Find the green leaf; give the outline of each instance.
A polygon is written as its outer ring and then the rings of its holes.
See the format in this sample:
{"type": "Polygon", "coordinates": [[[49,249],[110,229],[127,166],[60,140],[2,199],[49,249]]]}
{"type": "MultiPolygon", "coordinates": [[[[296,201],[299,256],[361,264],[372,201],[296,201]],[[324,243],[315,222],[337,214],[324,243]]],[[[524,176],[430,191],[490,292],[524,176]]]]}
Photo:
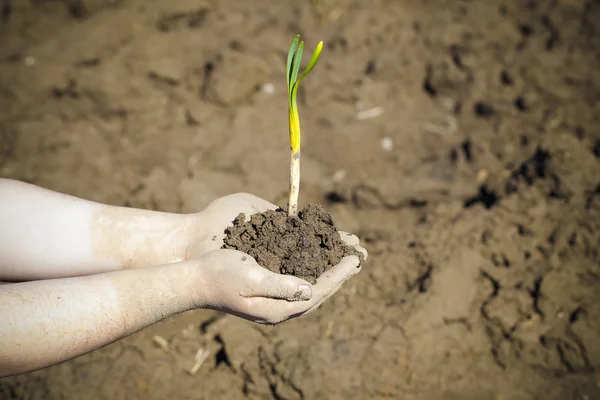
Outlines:
{"type": "Polygon", "coordinates": [[[302,41],[299,45],[297,49],[297,52],[292,62],[292,70],[291,74],[290,83],[293,86],[297,80],[300,67],[301,63],[302,55],[303,54],[304,42],[302,41]]]}
{"type": "Polygon", "coordinates": [[[294,82],[291,82],[291,73],[293,60],[296,52],[297,46],[300,36],[301,35],[296,35],[292,42],[291,46],[290,47],[287,59],[287,63],[286,72],[287,77],[288,91],[290,91],[291,85],[294,82]]]}
{"type": "Polygon", "coordinates": [[[314,51],[310,61],[306,68],[298,80],[297,83],[298,84],[303,80],[314,67],[316,64],[320,56],[322,50],[323,44],[321,40],[314,51]]]}
{"type": "Polygon", "coordinates": [[[298,88],[301,82],[315,66],[319,58],[323,45],[322,40],[317,46],[313,54],[309,63],[306,68],[303,72],[301,76],[296,81],[292,81],[292,85],[290,97],[291,99],[295,99],[297,95],[298,88]]]}

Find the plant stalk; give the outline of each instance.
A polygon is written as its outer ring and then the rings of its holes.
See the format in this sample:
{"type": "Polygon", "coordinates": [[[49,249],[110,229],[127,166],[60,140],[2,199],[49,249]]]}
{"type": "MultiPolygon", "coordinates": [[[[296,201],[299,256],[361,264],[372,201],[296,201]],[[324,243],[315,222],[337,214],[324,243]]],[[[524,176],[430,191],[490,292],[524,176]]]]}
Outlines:
{"type": "Polygon", "coordinates": [[[290,186],[289,190],[288,213],[289,216],[297,216],[298,212],[299,187],[300,185],[300,150],[296,153],[290,152],[291,156],[290,171],[290,186]]]}
{"type": "Polygon", "coordinates": [[[298,213],[298,206],[300,179],[300,150],[301,134],[296,97],[299,84],[305,78],[315,65],[321,52],[323,45],[322,41],[318,44],[312,56],[310,61],[302,74],[298,77],[304,45],[304,42],[299,42],[300,36],[296,35],[290,47],[288,55],[286,68],[288,92],[288,110],[291,160],[290,163],[290,185],[289,190],[288,213],[289,217],[295,217],[298,213]]]}

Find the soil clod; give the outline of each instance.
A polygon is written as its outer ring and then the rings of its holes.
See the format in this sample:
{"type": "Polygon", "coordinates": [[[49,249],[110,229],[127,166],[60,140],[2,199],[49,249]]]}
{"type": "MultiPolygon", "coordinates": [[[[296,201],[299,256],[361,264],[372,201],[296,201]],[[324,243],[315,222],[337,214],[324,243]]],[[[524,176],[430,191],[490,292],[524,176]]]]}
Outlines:
{"type": "Polygon", "coordinates": [[[336,229],[331,215],[319,204],[311,204],[299,212],[297,217],[290,217],[284,209],[271,210],[250,216],[250,220],[246,222],[246,216],[242,213],[233,221],[233,225],[227,228],[223,248],[239,250],[250,255],[262,266],[274,272],[299,277],[314,284],[319,276],[340,262],[343,257],[349,255],[357,255],[362,262],[363,255],[355,249],[344,242],[336,229]]]}

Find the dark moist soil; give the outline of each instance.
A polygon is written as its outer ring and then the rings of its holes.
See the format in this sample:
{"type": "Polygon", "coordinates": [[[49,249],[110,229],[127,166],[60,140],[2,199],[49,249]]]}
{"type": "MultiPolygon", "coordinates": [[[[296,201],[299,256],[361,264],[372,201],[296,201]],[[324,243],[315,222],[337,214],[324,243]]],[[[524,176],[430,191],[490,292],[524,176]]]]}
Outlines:
{"type": "Polygon", "coordinates": [[[351,246],[342,241],[331,216],[320,204],[310,204],[299,212],[297,217],[290,217],[284,209],[271,210],[261,213],[252,215],[247,223],[245,214],[241,214],[233,221],[233,225],[225,230],[226,235],[223,248],[238,250],[249,254],[262,266],[273,272],[295,276],[306,280],[314,284],[319,276],[340,262],[343,257],[349,255],[356,255],[363,262],[363,255],[351,246]]]}

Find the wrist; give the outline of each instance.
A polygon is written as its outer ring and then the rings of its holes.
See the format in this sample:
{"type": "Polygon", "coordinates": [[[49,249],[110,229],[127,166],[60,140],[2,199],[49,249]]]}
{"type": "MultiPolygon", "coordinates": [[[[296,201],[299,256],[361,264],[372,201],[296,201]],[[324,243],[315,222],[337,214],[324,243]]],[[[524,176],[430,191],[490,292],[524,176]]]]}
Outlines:
{"type": "Polygon", "coordinates": [[[90,287],[101,286],[104,308],[111,308],[112,322],[108,328],[111,332],[111,336],[115,338],[130,334],[150,325],[182,312],[189,311],[195,307],[195,297],[194,272],[185,262],[168,265],[163,265],[133,270],[117,271],[108,274],[91,276],[84,279],[108,281],[110,286],[104,287],[100,285],[86,285],[90,287]]]}
{"type": "Polygon", "coordinates": [[[167,264],[180,261],[185,259],[190,236],[193,229],[193,215],[167,213],[131,208],[107,206],[99,210],[95,215],[92,221],[92,246],[95,257],[100,260],[109,260],[116,263],[119,269],[132,269],[167,264]]]}
{"type": "Polygon", "coordinates": [[[230,283],[228,278],[222,275],[223,267],[222,259],[219,256],[222,251],[211,251],[200,256],[184,262],[180,263],[186,271],[184,275],[188,277],[186,290],[192,300],[192,308],[207,309],[219,309],[223,301],[222,294],[223,286],[230,283]]]}
{"type": "Polygon", "coordinates": [[[196,262],[187,261],[174,264],[164,265],[158,268],[162,268],[161,276],[164,271],[164,281],[173,295],[174,294],[171,313],[175,313],[187,311],[198,308],[202,308],[204,304],[203,293],[200,289],[202,286],[200,272],[196,262]]]}

